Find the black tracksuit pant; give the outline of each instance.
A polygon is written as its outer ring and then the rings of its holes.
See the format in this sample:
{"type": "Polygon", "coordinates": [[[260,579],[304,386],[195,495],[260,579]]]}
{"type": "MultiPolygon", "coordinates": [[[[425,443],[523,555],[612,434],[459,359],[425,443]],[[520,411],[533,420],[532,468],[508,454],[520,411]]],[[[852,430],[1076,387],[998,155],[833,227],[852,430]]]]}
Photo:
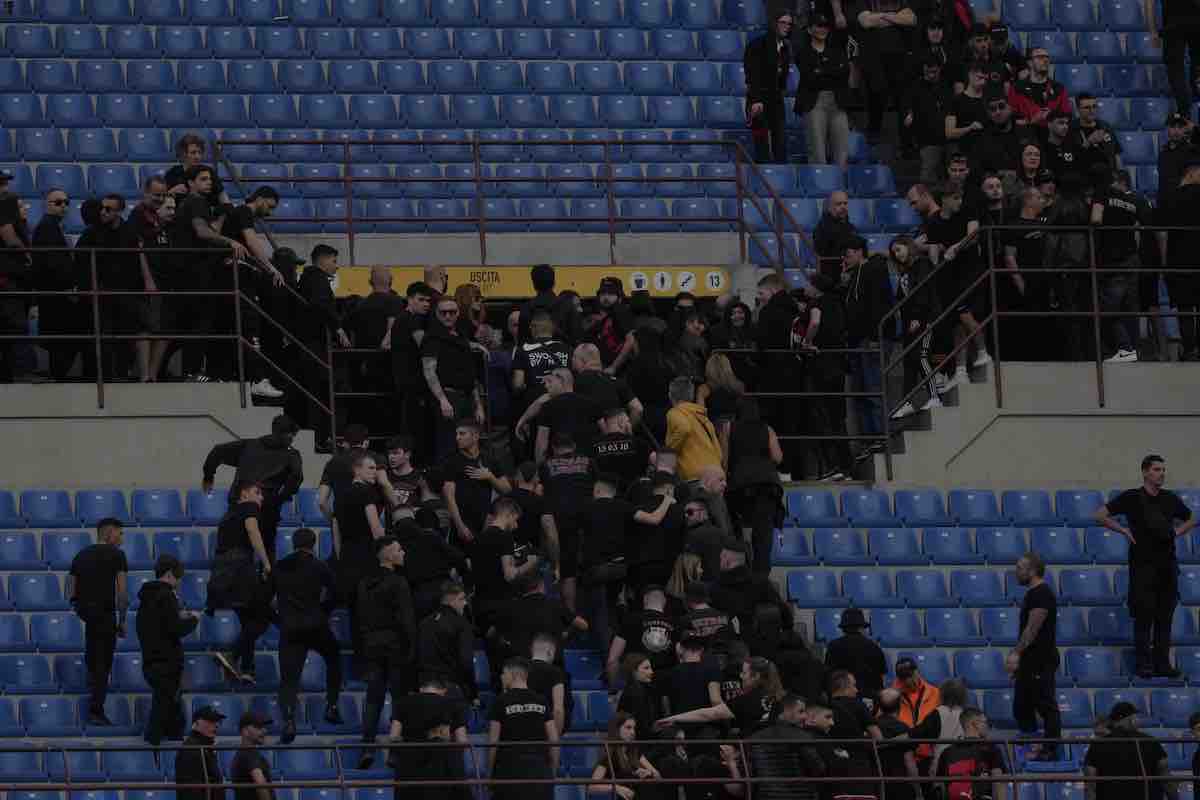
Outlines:
{"type": "Polygon", "coordinates": [[[294,721],[301,675],[309,651],[315,652],[324,660],[326,667],[326,704],[336,705],[340,696],[343,680],[339,646],[331,630],[326,625],[314,628],[281,632],[279,656],[281,682],[279,696],[279,703],[285,718],[294,721]]]}
{"type": "Polygon", "coordinates": [[[88,712],[103,715],[116,645],[117,633],[117,625],[113,611],[88,610],[81,608],[79,614],[85,626],[85,663],[88,674],[88,684],[90,699],[88,712]]]}
{"type": "Polygon", "coordinates": [[[367,688],[363,716],[363,742],[373,742],[377,733],[385,699],[389,691],[394,703],[410,691],[413,683],[413,663],[407,650],[396,648],[370,649],[367,654],[367,668],[366,672],[367,688]]]}
{"type": "Polygon", "coordinates": [[[184,716],[181,705],[182,662],[158,662],[151,664],[143,664],[143,674],[151,689],[151,706],[144,738],[149,745],[158,746],[164,738],[180,738],[184,730],[184,716]]]}

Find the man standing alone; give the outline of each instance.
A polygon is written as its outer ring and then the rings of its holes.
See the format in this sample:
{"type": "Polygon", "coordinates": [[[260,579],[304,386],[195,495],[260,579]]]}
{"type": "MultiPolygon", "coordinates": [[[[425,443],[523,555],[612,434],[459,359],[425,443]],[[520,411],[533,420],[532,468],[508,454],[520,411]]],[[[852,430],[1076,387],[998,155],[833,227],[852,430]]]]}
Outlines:
{"type": "Polygon", "coordinates": [[[126,555],[120,548],[123,534],[121,521],[110,517],[101,520],[97,527],[98,542],[84,549],[73,559],[67,579],[67,595],[85,627],[85,663],[87,668],[90,698],[87,725],[111,726],[104,708],[117,637],[125,634],[124,620],[129,604],[126,586],[128,567],[126,555]]]}
{"type": "Polygon", "coordinates": [[[1129,609],[1134,621],[1136,671],[1139,678],[1162,677],[1178,678],[1180,674],[1170,663],[1171,625],[1178,598],[1178,568],[1175,539],[1185,535],[1195,526],[1195,516],[1176,494],[1164,488],[1166,470],[1164,458],[1151,454],[1142,459],[1143,486],[1124,492],[1099,509],[1095,517],[1101,525],[1125,536],[1129,541],[1129,609]],[[1123,515],[1128,521],[1128,528],[1115,518],[1123,515]]]}
{"type": "MultiPolygon", "coordinates": [[[[1022,603],[1019,640],[1006,659],[1006,668],[1015,675],[1014,700],[1014,716],[1021,731],[1027,735],[1036,731],[1036,715],[1043,718],[1045,739],[1052,740],[1061,737],[1061,724],[1055,686],[1055,673],[1059,664],[1059,655],[1056,643],[1057,600],[1051,588],[1044,579],[1046,565],[1037,553],[1029,552],[1016,563],[1016,575],[1019,584],[1028,588],[1022,603]]],[[[1040,746],[1037,761],[1057,761],[1057,742],[1050,741],[1040,746]]]]}
{"type": "Polygon", "coordinates": [[[755,146],[755,160],[759,162],[787,162],[786,119],[784,96],[793,59],[789,42],[794,22],[791,12],[783,11],[777,14],[770,31],[765,35],[749,43],[745,50],[743,63],[747,87],[746,112],[755,146]]]}

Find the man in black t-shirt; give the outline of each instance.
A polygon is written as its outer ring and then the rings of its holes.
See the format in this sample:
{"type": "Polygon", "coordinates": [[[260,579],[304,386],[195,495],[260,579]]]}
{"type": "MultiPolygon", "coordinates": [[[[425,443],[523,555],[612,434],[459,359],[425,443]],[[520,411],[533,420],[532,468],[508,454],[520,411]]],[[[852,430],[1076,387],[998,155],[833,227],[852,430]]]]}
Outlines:
{"type": "Polygon", "coordinates": [[[548,633],[540,633],[534,637],[531,646],[528,682],[530,688],[545,697],[551,709],[556,728],[561,736],[567,729],[573,704],[570,688],[570,678],[563,668],[555,663],[560,647],[560,641],[548,633]]]}
{"type": "MultiPolygon", "coordinates": [[[[1009,274],[1019,296],[1013,298],[1021,310],[1043,310],[1048,304],[1048,287],[1042,277],[1046,253],[1045,198],[1037,188],[1026,188],[1021,195],[1021,208],[1018,216],[1010,222],[1015,228],[1007,232],[1004,248],[1004,268],[1013,271],[1009,274]]],[[[1002,323],[1015,329],[1017,342],[1015,346],[1024,357],[1034,359],[1044,355],[1044,342],[1038,342],[1042,319],[1028,318],[1002,323]]]]}
{"type": "MultiPolygon", "coordinates": [[[[1113,172],[1111,185],[1106,193],[1096,195],[1092,200],[1091,223],[1100,229],[1096,252],[1098,262],[1109,268],[1141,270],[1140,235],[1136,228],[1151,220],[1151,210],[1144,198],[1130,189],[1130,175],[1126,169],[1113,172]]],[[[1137,312],[1141,310],[1138,274],[1134,273],[1106,273],[1101,276],[1101,310],[1107,312],[1137,312]]],[[[1107,349],[1113,362],[1137,361],[1138,317],[1112,317],[1103,322],[1110,336],[1107,349]]]]}
{"type": "MultiPolygon", "coordinates": [[[[172,289],[172,266],[167,249],[170,243],[167,227],[162,217],[162,208],[167,197],[165,181],[159,175],[152,175],[143,182],[143,199],[131,211],[125,224],[129,235],[148,251],[135,256],[141,267],[141,288],[151,292],[162,292],[172,289]]],[[[135,341],[140,376],[146,381],[156,381],[161,373],[169,342],[163,339],[135,341]]],[[[160,295],[141,298],[128,298],[140,301],[144,310],[145,327],[151,332],[160,332],[168,326],[163,317],[163,299],[160,295]]]]}
{"type": "Polygon", "coordinates": [[[1189,533],[1197,522],[1193,513],[1176,494],[1164,488],[1166,469],[1164,459],[1152,453],[1141,460],[1143,485],[1136,489],[1127,490],[1100,508],[1095,516],[1099,524],[1129,538],[1129,610],[1134,619],[1136,669],[1139,677],[1179,677],[1181,673],[1170,664],[1172,618],[1178,601],[1178,566],[1176,554],[1176,539],[1189,533]],[[1127,524],[1120,523],[1117,516],[1125,516],[1127,524]]]}
{"type": "Polygon", "coordinates": [[[668,714],[673,715],[721,704],[720,685],[721,676],[715,660],[705,658],[706,640],[693,635],[685,630],[682,638],[676,646],[678,664],[657,677],[662,695],[668,700],[668,714]]]}
{"type": "MultiPolygon", "coordinates": [[[[1170,775],[1167,751],[1155,737],[1138,729],[1137,708],[1131,702],[1118,702],[1108,715],[1111,731],[1108,737],[1093,742],[1088,748],[1083,764],[1084,776],[1090,778],[1147,777],[1164,777],[1170,775]]],[[[1131,796],[1130,787],[1136,785],[1139,793],[1148,800],[1162,800],[1166,797],[1178,798],[1177,786],[1170,781],[1156,780],[1151,782],[1099,781],[1086,783],[1088,800],[1123,800],[1131,796]]]]}
{"type": "MultiPolygon", "coordinates": [[[[175,249],[175,290],[182,292],[211,292],[218,281],[217,271],[230,268],[224,263],[230,255],[235,261],[247,258],[249,254],[244,245],[219,233],[216,228],[218,218],[213,209],[215,171],[207,165],[195,165],[185,171],[189,193],[177,206],[176,215],[170,229],[171,248],[175,249]],[[217,252],[210,254],[197,251],[202,249],[229,250],[233,253],[217,252]]],[[[216,310],[215,298],[197,295],[178,299],[180,312],[171,316],[188,324],[184,331],[198,336],[212,333],[216,310]]],[[[210,342],[195,341],[184,345],[184,373],[201,383],[209,379],[206,369],[215,369],[217,363],[205,364],[205,357],[210,351],[210,342]]]]}
{"type": "MultiPolygon", "coordinates": [[[[876,721],[881,733],[883,742],[890,742],[879,746],[879,759],[883,777],[901,777],[918,778],[919,772],[915,755],[917,744],[908,742],[910,727],[899,718],[901,706],[901,694],[899,690],[890,687],[880,692],[876,705],[878,713],[876,721]]],[[[914,800],[916,783],[886,783],[886,800],[914,800]]]]}
{"type": "Polygon", "coordinates": [[[240,630],[230,652],[214,651],[213,656],[232,679],[253,684],[255,675],[254,644],[270,625],[269,598],[265,581],[270,576],[271,564],[264,545],[259,519],[263,502],[262,485],[253,481],[234,486],[232,494],[238,499],[220,521],[216,535],[216,552],[206,600],[207,611],[231,607],[238,616],[240,630]]]}
{"type": "Polygon", "coordinates": [[[633,355],[634,343],[633,333],[634,327],[632,313],[628,304],[624,300],[623,285],[620,278],[609,276],[601,279],[596,298],[599,315],[586,333],[586,338],[597,347],[599,356],[606,371],[612,375],[619,373],[623,365],[633,355]]]}
{"type": "Polygon", "coordinates": [[[593,484],[596,476],[594,464],[587,451],[579,452],[574,438],[567,431],[557,431],[551,439],[552,454],[542,462],[539,474],[544,493],[547,510],[554,515],[560,550],[559,573],[563,598],[569,607],[576,608],[578,578],[583,574],[580,561],[584,529],[588,521],[587,505],[593,494],[593,484]]]}
{"type": "Polygon", "coordinates": [[[417,438],[416,445],[421,463],[429,463],[432,450],[427,432],[421,432],[428,417],[426,406],[428,395],[422,373],[420,354],[428,320],[434,290],[421,280],[408,285],[405,290],[406,308],[396,317],[387,344],[391,352],[391,373],[399,407],[396,423],[400,429],[411,432],[417,438]]]}
{"type": "Polygon", "coordinates": [[[593,400],[575,391],[575,376],[569,369],[557,368],[542,378],[546,393],[531,405],[523,417],[523,422],[536,417],[535,460],[540,463],[546,459],[553,434],[564,433],[570,435],[581,453],[590,453],[594,441],[599,434],[597,422],[603,411],[593,400]]]}
{"type": "Polygon", "coordinates": [[[642,596],[643,610],[639,613],[629,614],[623,625],[613,638],[608,653],[606,668],[610,685],[616,685],[621,661],[627,651],[637,651],[645,653],[656,673],[663,672],[673,665],[676,658],[675,643],[679,637],[677,623],[666,612],[666,595],[662,586],[648,586],[642,596]]]}
{"type": "Polygon", "coordinates": [[[493,623],[496,613],[514,597],[513,584],[539,570],[540,562],[536,556],[528,557],[520,567],[516,563],[513,533],[517,528],[521,515],[521,507],[511,498],[503,497],[496,500],[491,507],[490,524],[481,532],[472,549],[472,573],[475,583],[474,611],[477,624],[484,632],[493,623]]]}
{"type": "Polygon", "coordinates": [[[422,495],[428,493],[427,473],[414,467],[415,441],[412,435],[402,434],[388,439],[385,445],[385,449],[387,461],[386,474],[392,489],[392,496],[388,498],[390,503],[389,518],[392,523],[415,515],[422,502],[422,495]]]}
{"type": "Polygon", "coordinates": [[[603,369],[600,351],[595,344],[585,343],[576,347],[572,354],[571,368],[575,376],[574,383],[576,392],[591,400],[601,412],[610,408],[624,408],[630,416],[632,423],[636,424],[641,419],[643,412],[642,404],[634,395],[625,379],[614,376],[615,369],[603,369]]]}
{"type": "Polygon", "coordinates": [[[538,466],[533,461],[526,461],[519,465],[511,480],[515,486],[509,496],[521,507],[521,520],[514,534],[514,554],[518,565],[523,564],[528,556],[534,553],[543,554],[551,563],[558,564],[560,556],[559,539],[554,515],[547,506],[543,496],[538,466]]]}
{"type": "Polygon", "coordinates": [[[623,495],[635,481],[646,474],[652,450],[643,438],[634,436],[632,424],[627,411],[623,408],[610,408],[604,412],[600,420],[600,428],[603,432],[594,443],[594,457],[599,471],[614,474],[619,479],[619,490],[623,495]]]}
{"type": "Polygon", "coordinates": [[[825,667],[831,671],[842,669],[851,671],[855,675],[858,691],[872,701],[883,689],[884,677],[888,670],[885,654],[880,646],[864,633],[870,626],[862,609],[853,608],[843,611],[839,625],[844,635],[830,642],[825,651],[825,667]]]}
{"type": "Polygon", "coordinates": [[[240,746],[230,765],[230,781],[234,784],[250,784],[250,786],[234,789],[234,800],[273,800],[275,791],[270,788],[271,776],[270,764],[260,749],[266,742],[266,731],[273,721],[259,711],[246,711],[239,720],[240,746]]]}
{"type": "Polygon", "coordinates": [[[406,300],[392,289],[393,276],[390,266],[376,265],[371,268],[369,277],[370,293],[356,303],[347,318],[347,327],[357,349],[376,349],[380,352],[357,354],[349,359],[351,385],[354,391],[379,393],[384,396],[351,401],[360,409],[357,414],[369,420],[372,425],[390,428],[394,425],[394,414],[390,401],[394,383],[391,368],[391,339],[396,322],[406,309],[406,300]]]}
{"type": "MultiPolygon", "coordinates": [[[[456,697],[440,677],[428,677],[421,680],[418,692],[394,699],[391,723],[391,740],[412,744],[428,741],[467,743],[467,705],[461,697],[456,697]]],[[[387,764],[394,768],[397,781],[464,778],[462,753],[458,748],[435,747],[428,748],[403,747],[389,749],[387,764]]],[[[398,785],[395,790],[395,800],[417,796],[421,798],[448,797],[459,798],[458,790],[448,786],[431,786],[414,792],[415,787],[398,785]]],[[[461,795],[470,796],[468,789],[461,795]]]]}
{"type": "MultiPolygon", "coordinates": [[[[546,699],[528,687],[528,658],[512,658],[505,663],[501,675],[502,690],[491,707],[488,738],[490,771],[493,778],[510,780],[524,778],[549,779],[557,772],[559,758],[557,744],[559,737],[550,706],[546,699]],[[493,745],[513,742],[530,742],[528,746],[513,745],[498,747],[493,745]]],[[[510,784],[491,786],[493,800],[549,800],[552,795],[553,784],[510,784]]]]}
{"type": "Polygon", "coordinates": [[[1005,773],[1004,758],[998,747],[986,741],[989,728],[988,718],[977,708],[963,708],[959,719],[962,730],[962,742],[951,745],[936,758],[935,774],[945,780],[945,797],[949,800],[970,800],[983,797],[997,797],[995,783],[978,783],[954,779],[972,777],[999,777],[1005,773]]]}
{"type": "Polygon", "coordinates": [[[491,507],[493,491],[506,495],[512,489],[507,477],[498,476],[493,470],[495,466],[490,457],[480,450],[480,424],[473,419],[461,419],[455,429],[455,451],[438,466],[437,471],[440,476],[435,483],[440,483],[454,529],[462,546],[469,552],[476,536],[482,531],[486,516],[491,507]]]}
{"type": "MultiPolygon", "coordinates": [[[[1044,723],[1044,737],[1051,740],[1061,737],[1061,720],[1056,695],[1055,674],[1059,664],[1059,655],[1056,643],[1057,600],[1051,587],[1045,580],[1045,563],[1037,553],[1029,552],[1019,559],[1015,567],[1018,584],[1028,588],[1023,599],[1019,622],[1020,632],[1017,644],[1006,658],[1006,667],[1015,677],[1013,696],[1013,713],[1021,731],[1026,734],[1036,733],[1036,717],[1041,716],[1044,723]]],[[[1057,761],[1057,744],[1050,742],[1040,746],[1037,761],[1057,761]]]]}
{"type": "Polygon", "coordinates": [[[460,333],[458,325],[460,310],[458,304],[453,297],[443,296],[437,300],[436,310],[437,318],[430,321],[420,349],[422,372],[433,401],[432,414],[435,432],[435,454],[442,459],[453,447],[453,420],[461,418],[472,418],[480,425],[484,420],[484,409],[480,392],[479,372],[480,364],[479,356],[472,350],[472,343],[460,333]]]}
{"type": "MultiPolygon", "coordinates": [[[[181,184],[187,184],[187,172],[193,167],[203,164],[207,153],[207,142],[203,137],[193,133],[188,133],[181,137],[175,147],[175,155],[180,161],[168,169],[164,175],[164,179],[168,188],[181,184]]],[[[213,202],[224,204],[228,204],[230,199],[225,190],[223,181],[214,174],[212,189],[213,202]]]]}
{"type": "MultiPolygon", "coordinates": [[[[854,674],[846,670],[837,670],[830,674],[829,680],[830,692],[830,704],[834,717],[834,724],[830,732],[830,738],[851,740],[868,738],[878,741],[882,738],[882,733],[867,707],[861,699],[854,674]]],[[[877,775],[876,763],[866,743],[862,745],[845,745],[849,758],[837,767],[831,766],[831,774],[837,775],[839,766],[842,770],[841,774],[845,777],[859,778],[877,775]]],[[[846,784],[845,794],[873,795],[876,788],[869,784],[846,784]]]]}
{"type": "Polygon", "coordinates": [[[517,596],[501,609],[495,620],[495,636],[503,642],[507,652],[516,655],[531,652],[533,640],[540,634],[549,634],[561,644],[556,661],[562,666],[561,645],[572,632],[586,632],[589,626],[585,620],[577,615],[559,599],[547,597],[545,581],[541,573],[534,571],[522,580],[517,596]]]}
{"type": "Polygon", "coordinates": [[[107,726],[112,724],[107,718],[104,708],[117,637],[125,635],[125,615],[129,605],[127,586],[128,563],[125,553],[120,549],[123,536],[122,522],[112,517],[102,519],[97,526],[97,542],[79,552],[72,561],[66,584],[66,594],[85,627],[85,663],[88,672],[89,704],[87,724],[91,726],[107,726]]]}
{"type": "Polygon", "coordinates": [[[571,352],[567,344],[554,338],[554,321],[548,309],[534,310],[529,324],[533,335],[531,340],[523,342],[516,347],[512,367],[512,385],[514,394],[520,398],[519,408],[523,411],[527,405],[545,392],[543,378],[555,369],[570,367],[571,352]]]}

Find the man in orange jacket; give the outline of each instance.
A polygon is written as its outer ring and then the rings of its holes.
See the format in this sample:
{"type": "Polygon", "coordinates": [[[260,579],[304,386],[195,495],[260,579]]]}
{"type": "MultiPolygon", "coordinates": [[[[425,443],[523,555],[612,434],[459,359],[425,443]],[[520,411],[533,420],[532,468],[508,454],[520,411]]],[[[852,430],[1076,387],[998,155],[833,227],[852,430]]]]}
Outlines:
{"type": "MultiPolygon", "coordinates": [[[[901,693],[898,720],[913,728],[935,710],[941,701],[939,688],[925,681],[915,661],[911,658],[905,657],[898,661],[895,668],[896,679],[892,686],[901,693]]],[[[928,769],[933,753],[933,746],[929,744],[918,745],[916,756],[919,770],[923,774],[928,774],[928,769]]]]}

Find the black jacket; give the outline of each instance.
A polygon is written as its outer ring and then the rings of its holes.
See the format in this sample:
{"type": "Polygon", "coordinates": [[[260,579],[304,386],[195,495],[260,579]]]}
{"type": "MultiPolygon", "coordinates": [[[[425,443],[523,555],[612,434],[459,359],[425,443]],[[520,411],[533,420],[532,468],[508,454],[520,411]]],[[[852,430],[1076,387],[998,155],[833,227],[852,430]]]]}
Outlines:
{"type": "Polygon", "coordinates": [[[1190,161],[1200,157],[1200,149],[1192,139],[1186,139],[1179,143],[1173,144],[1169,142],[1161,149],[1158,159],[1158,173],[1159,181],[1157,189],[1158,207],[1163,209],[1165,200],[1178,189],[1185,165],[1190,161]]]}
{"type": "Polygon", "coordinates": [[[415,653],[416,631],[411,593],[406,578],[396,572],[381,567],[360,581],[357,592],[360,625],[367,653],[384,650],[399,654],[402,661],[411,662],[415,653]]]}
{"type": "Polygon", "coordinates": [[[879,324],[884,316],[893,306],[893,295],[886,260],[881,255],[870,256],[863,264],[849,272],[849,281],[846,287],[846,299],[845,303],[848,339],[852,347],[857,342],[878,340],[879,334],[879,324]]]}
{"type": "Polygon", "coordinates": [[[391,533],[399,538],[405,552],[405,574],[414,590],[429,582],[448,579],[452,569],[456,568],[461,573],[467,573],[467,557],[462,551],[447,543],[441,535],[430,530],[423,529],[414,524],[401,523],[393,526],[391,533]]]}
{"type": "Polygon", "coordinates": [[[459,685],[469,700],[479,696],[474,674],[474,631],[470,623],[453,609],[447,606],[442,606],[421,623],[419,630],[418,655],[418,668],[421,676],[435,675],[459,685]]]}
{"type": "Polygon", "coordinates": [[[886,659],[883,651],[875,641],[860,633],[855,633],[842,636],[830,642],[826,649],[825,658],[825,668],[831,672],[841,669],[849,670],[855,676],[861,697],[874,699],[883,688],[883,682],[887,669],[886,659]]]}
{"type": "Polygon", "coordinates": [[[207,783],[215,787],[207,790],[191,789],[176,789],[176,800],[225,800],[225,790],[222,785],[223,778],[216,750],[209,748],[217,742],[214,738],[202,736],[193,729],[183,743],[186,748],[179,751],[175,764],[175,780],[177,784],[202,784],[207,783]],[[193,746],[202,749],[186,749],[193,746]]]}
{"type": "Polygon", "coordinates": [[[1026,143],[1034,140],[1036,134],[1012,123],[1006,130],[992,125],[988,127],[981,133],[973,151],[974,170],[981,174],[989,172],[1014,171],[1018,169],[1021,161],[1021,151],[1026,143]]]}
{"type": "Polygon", "coordinates": [[[941,81],[932,84],[920,77],[910,87],[901,104],[901,116],[912,112],[913,122],[911,130],[916,138],[917,146],[937,146],[945,143],[945,120],[954,98],[952,91],[941,81]]]}
{"type": "MultiPolygon", "coordinates": [[[[799,726],[784,722],[777,722],[751,735],[749,743],[750,775],[755,778],[819,778],[826,776],[826,766],[816,746],[813,735],[799,726]]],[[[757,797],[767,800],[817,800],[821,795],[822,783],[765,781],[758,785],[757,797]]]]}
{"type": "MultiPolygon", "coordinates": [[[[71,290],[76,284],[76,276],[72,254],[68,251],[61,252],[34,252],[33,257],[33,279],[36,288],[57,291],[71,290]]],[[[32,247],[68,247],[63,229],[62,218],[46,215],[40,220],[33,233],[32,240],[32,247]]]]}
{"type": "Polygon", "coordinates": [[[325,273],[313,264],[302,271],[296,290],[308,304],[300,304],[297,313],[297,326],[296,335],[318,353],[325,350],[325,330],[332,334],[342,326],[341,318],[337,311],[335,295],[332,286],[333,277],[325,273]]]}
{"type": "Polygon", "coordinates": [[[797,114],[805,114],[813,109],[820,91],[833,91],[839,108],[844,109],[848,107],[850,98],[849,80],[850,66],[846,56],[845,49],[835,46],[832,41],[827,41],[825,49],[819,52],[808,44],[802,45],[797,51],[795,61],[799,76],[795,108],[797,114]]]}
{"type": "Polygon", "coordinates": [[[772,32],[750,42],[745,49],[743,62],[747,88],[746,100],[747,106],[756,102],[777,102],[781,101],[787,85],[787,79],[791,66],[791,45],[785,41],[782,51],[779,47],[779,37],[772,32]]]}
{"type": "Polygon", "coordinates": [[[336,585],[333,573],[327,564],[306,551],[296,551],[278,561],[270,574],[270,588],[276,598],[279,630],[287,632],[310,630],[328,626],[328,616],[336,602],[336,585]]]}
{"type": "Polygon", "coordinates": [[[203,476],[206,481],[212,481],[219,466],[230,466],[236,469],[234,485],[244,481],[254,481],[263,484],[265,499],[282,505],[298,491],[303,479],[302,460],[298,450],[286,443],[282,437],[271,434],[253,439],[241,439],[215,446],[210,452],[203,465],[203,476]]]}
{"type": "Polygon", "coordinates": [[[777,646],[782,631],[792,630],[793,624],[793,614],[791,606],[779,593],[778,589],[766,576],[753,574],[748,566],[743,565],[733,569],[720,572],[718,580],[711,588],[711,605],[737,617],[742,638],[753,656],[763,654],[777,646]]]}
{"type": "MultiPolygon", "coordinates": [[[[797,304],[788,291],[784,290],[776,293],[760,311],[755,330],[755,344],[758,350],[790,350],[792,326],[799,312],[797,304]]],[[[789,352],[762,353],[759,358],[760,370],[759,376],[760,388],[767,391],[786,390],[798,382],[798,363],[794,354],[789,352]]]]}
{"type": "Polygon", "coordinates": [[[181,617],[178,599],[173,589],[160,579],[144,583],[138,594],[140,604],[136,617],[136,629],[142,652],[144,666],[170,666],[182,669],[184,655],[182,640],[197,627],[199,620],[193,616],[181,617]]]}
{"type": "Polygon", "coordinates": [[[928,258],[918,257],[910,265],[907,272],[901,274],[897,291],[897,299],[898,303],[911,295],[911,299],[906,302],[901,309],[901,315],[907,332],[907,323],[915,320],[927,325],[933,321],[941,310],[937,290],[937,280],[927,282],[913,294],[914,290],[935,270],[928,258]]]}
{"type": "MultiPolygon", "coordinates": [[[[814,248],[821,259],[840,259],[843,253],[843,246],[846,240],[859,234],[849,219],[837,219],[825,211],[821,216],[813,231],[814,248]]],[[[829,275],[823,267],[822,272],[829,275]]]]}

